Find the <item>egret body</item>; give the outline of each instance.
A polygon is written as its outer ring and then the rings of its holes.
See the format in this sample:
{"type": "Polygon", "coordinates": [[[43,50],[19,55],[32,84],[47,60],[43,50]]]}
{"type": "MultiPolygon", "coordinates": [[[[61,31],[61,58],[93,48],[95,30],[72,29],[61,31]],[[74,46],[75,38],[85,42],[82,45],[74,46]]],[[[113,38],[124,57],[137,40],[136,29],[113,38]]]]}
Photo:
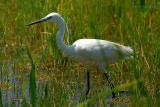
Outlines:
{"type": "MultiPolygon", "coordinates": [[[[95,66],[97,66],[104,74],[108,81],[111,88],[112,90],[114,87],[110,80],[109,79],[105,69],[105,64],[111,64],[119,60],[120,59],[128,59],[132,58],[133,50],[129,47],[124,46],[117,43],[112,42],[103,40],[95,39],[81,39],[74,42],[73,45],[67,46],[69,45],[65,45],[63,41],[63,37],[65,32],[65,22],[63,18],[57,13],[50,13],[45,17],[39,20],[33,22],[27,25],[27,26],[38,23],[43,22],[54,22],[58,24],[58,27],[59,29],[56,36],[56,40],[59,48],[65,56],[69,57],[77,61],[81,62],[86,65],[87,69],[87,90],[86,95],[88,95],[90,87],[89,83],[90,67],[95,66]]],[[[115,93],[113,91],[112,95],[114,99],[115,97],[115,93]]]]}

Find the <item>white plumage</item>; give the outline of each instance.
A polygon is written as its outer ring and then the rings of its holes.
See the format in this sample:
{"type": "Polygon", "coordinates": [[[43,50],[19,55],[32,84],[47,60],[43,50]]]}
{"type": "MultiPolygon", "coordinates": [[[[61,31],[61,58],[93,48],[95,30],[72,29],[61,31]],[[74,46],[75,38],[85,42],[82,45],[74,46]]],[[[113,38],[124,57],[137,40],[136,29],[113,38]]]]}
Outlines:
{"type": "Polygon", "coordinates": [[[74,58],[74,59],[83,63],[87,65],[95,65],[101,63],[110,64],[114,63],[114,62],[119,60],[120,58],[129,59],[129,54],[130,56],[133,52],[133,50],[129,47],[124,46],[117,43],[112,42],[103,40],[93,39],[80,39],[73,43],[74,49],[75,47],[75,52],[76,58],[74,58]]]}
{"type": "MultiPolygon", "coordinates": [[[[128,59],[132,58],[133,50],[129,47],[124,46],[117,43],[112,42],[103,40],[95,39],[81,39],[74,42],[73,45],[68,46],[64,44],[63,39],[63,38],[65,31],[65,22],[63,18],[57,13],[50,13],[50,14],[43,18],[37,21],[31,23],[26,26],[28,26],[36,23],[48,21],[49,22],[56,22],[58,25],[59,30],[58,31],[56,38],[58,46],[63,53],[68,57],[70,57],[75,60],[84,63],[87,67],[88,73],[87,71],[88,89],[86,95],[88,95],[89,91],[89,75],[90,67],[93,66],[97,66],[105,75],[110,85],[111,89],[114,88],[113,84],[109,81],[108,77],[105,71],[105,64],[111,64],[119,60],[120,59],[128,59]]],[[[113,97],[115,97],[115,95],[116,94],[112,93],[113,97]]]]}

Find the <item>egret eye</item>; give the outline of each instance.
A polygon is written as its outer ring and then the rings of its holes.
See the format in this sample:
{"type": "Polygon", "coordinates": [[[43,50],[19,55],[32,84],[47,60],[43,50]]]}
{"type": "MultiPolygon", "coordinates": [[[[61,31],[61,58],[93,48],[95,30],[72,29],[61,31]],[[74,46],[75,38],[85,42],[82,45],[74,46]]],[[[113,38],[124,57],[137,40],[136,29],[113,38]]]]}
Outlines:
{"type": "Polygon", "coordinates": [[[46,19],[49,20],[52,18],[52,17],[51,16],[46,19]]]}

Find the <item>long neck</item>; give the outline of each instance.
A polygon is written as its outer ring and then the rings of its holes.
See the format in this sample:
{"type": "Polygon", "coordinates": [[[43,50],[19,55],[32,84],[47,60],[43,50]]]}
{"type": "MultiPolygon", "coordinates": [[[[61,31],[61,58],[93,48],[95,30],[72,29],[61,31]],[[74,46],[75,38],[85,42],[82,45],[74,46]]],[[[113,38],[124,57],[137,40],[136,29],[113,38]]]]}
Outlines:
{"type": "Polygon", "coordinates": [[[58,25],[58,30],[59,28],[57,35],[56,34],[56,39],[58,46],[62,52],[63,53],[68,56],[69,53],[70,55],[69,51],[69,49],[70,51],[69,46],[65,45],[63,41],[63,38],[65,31],[64,19],[60,17],[56,22],[58,25]]]}

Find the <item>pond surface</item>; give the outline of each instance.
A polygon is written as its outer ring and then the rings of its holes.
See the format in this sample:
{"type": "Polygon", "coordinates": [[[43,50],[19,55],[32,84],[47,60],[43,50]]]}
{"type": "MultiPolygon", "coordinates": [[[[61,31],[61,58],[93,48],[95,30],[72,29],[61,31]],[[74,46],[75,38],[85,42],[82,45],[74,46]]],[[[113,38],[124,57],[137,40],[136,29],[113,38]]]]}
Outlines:
{"type": "MultiPolygon", "coordinates": [[[[3,76],[6,78],[1,77],[1,83],[2,89],[1,87],[3,105],[6,106],[10,106],[12,105],[21,107],[23,99],[22,96],[24,96],[27,104],[30,105],[30,100],[29,83],[29,79],[30,71],[20,72],[13,70],[13,65],[15,65],[11,62],[8,62],[8,71],[3,70],[3,69],[7,69],[2,67],[1,68],[3,72],[1,73],[8,72],[8,75],[7,73],[2,75],[3,76]],[[24,88],[23,90],[23,86],[24,84],[24,88]],[[23,92],[24,90],[24,94],[23,92]]],[[[73,91],[70,99],[71,99],[71,105],[75,105],[80,103],[86,92],[86,77],[84,73],[77,74],[81,76],[79,76],[79,80],[77,81],[72,79],[71,76],[65,77],[64,75],[63,81],[65,81],[64,84],[61,80],[61,82],[64,86],[63,85],[63,90],[68,91],[73,91]],[[72,83],[75,88],[73,89],[71,85],[72,83]]],[[[39,69],[39,71],[37,71],[36,82],[36,95],[37,99],[41,98],[43,94],[45,91],[45,86],[48,84],[50,84],[49,78],[53,78],[53,76],[51,76],[53,72],[48,73],[48,72],[39,69]]],[[[98,80],[94,79],[90,79],[92,80],[91,82],[93,86],[90,87],[93,89],[89,90],[96,95],[99,93],[100,88],[105,88],[105,91],[110,90],[110,88],[108,86],[107,80],[103,81],[98,80]],[[97,82],[101,82],[102,83],[97,83],[97,82]]],[[[117,106],[119,105],[115,100],[115,103],[110,104],[110,102],[112,99],[112,94],[111,94],[106,97],[106,106],[110,107],[111,106],[117,106]]],[[[119,94],[119,98],[124,98],[124,95],[126,98],[130,96],[130,94],[125,91],[120,91],[122,92],[116,93],[116,95],[119,94]]],[[[60,75],[54,75],[57,76],[57,80],[60,79],[60,80],[62,79],[60,75]]],[[[49,87],[47,88],[51,88],[53,87],[49,87]]],[[[126,105],[128,104],[124,104],[124,106],[126,105]]],[[[54,96],[55,98],[57,97],[55,96],[54,96]]]]}

